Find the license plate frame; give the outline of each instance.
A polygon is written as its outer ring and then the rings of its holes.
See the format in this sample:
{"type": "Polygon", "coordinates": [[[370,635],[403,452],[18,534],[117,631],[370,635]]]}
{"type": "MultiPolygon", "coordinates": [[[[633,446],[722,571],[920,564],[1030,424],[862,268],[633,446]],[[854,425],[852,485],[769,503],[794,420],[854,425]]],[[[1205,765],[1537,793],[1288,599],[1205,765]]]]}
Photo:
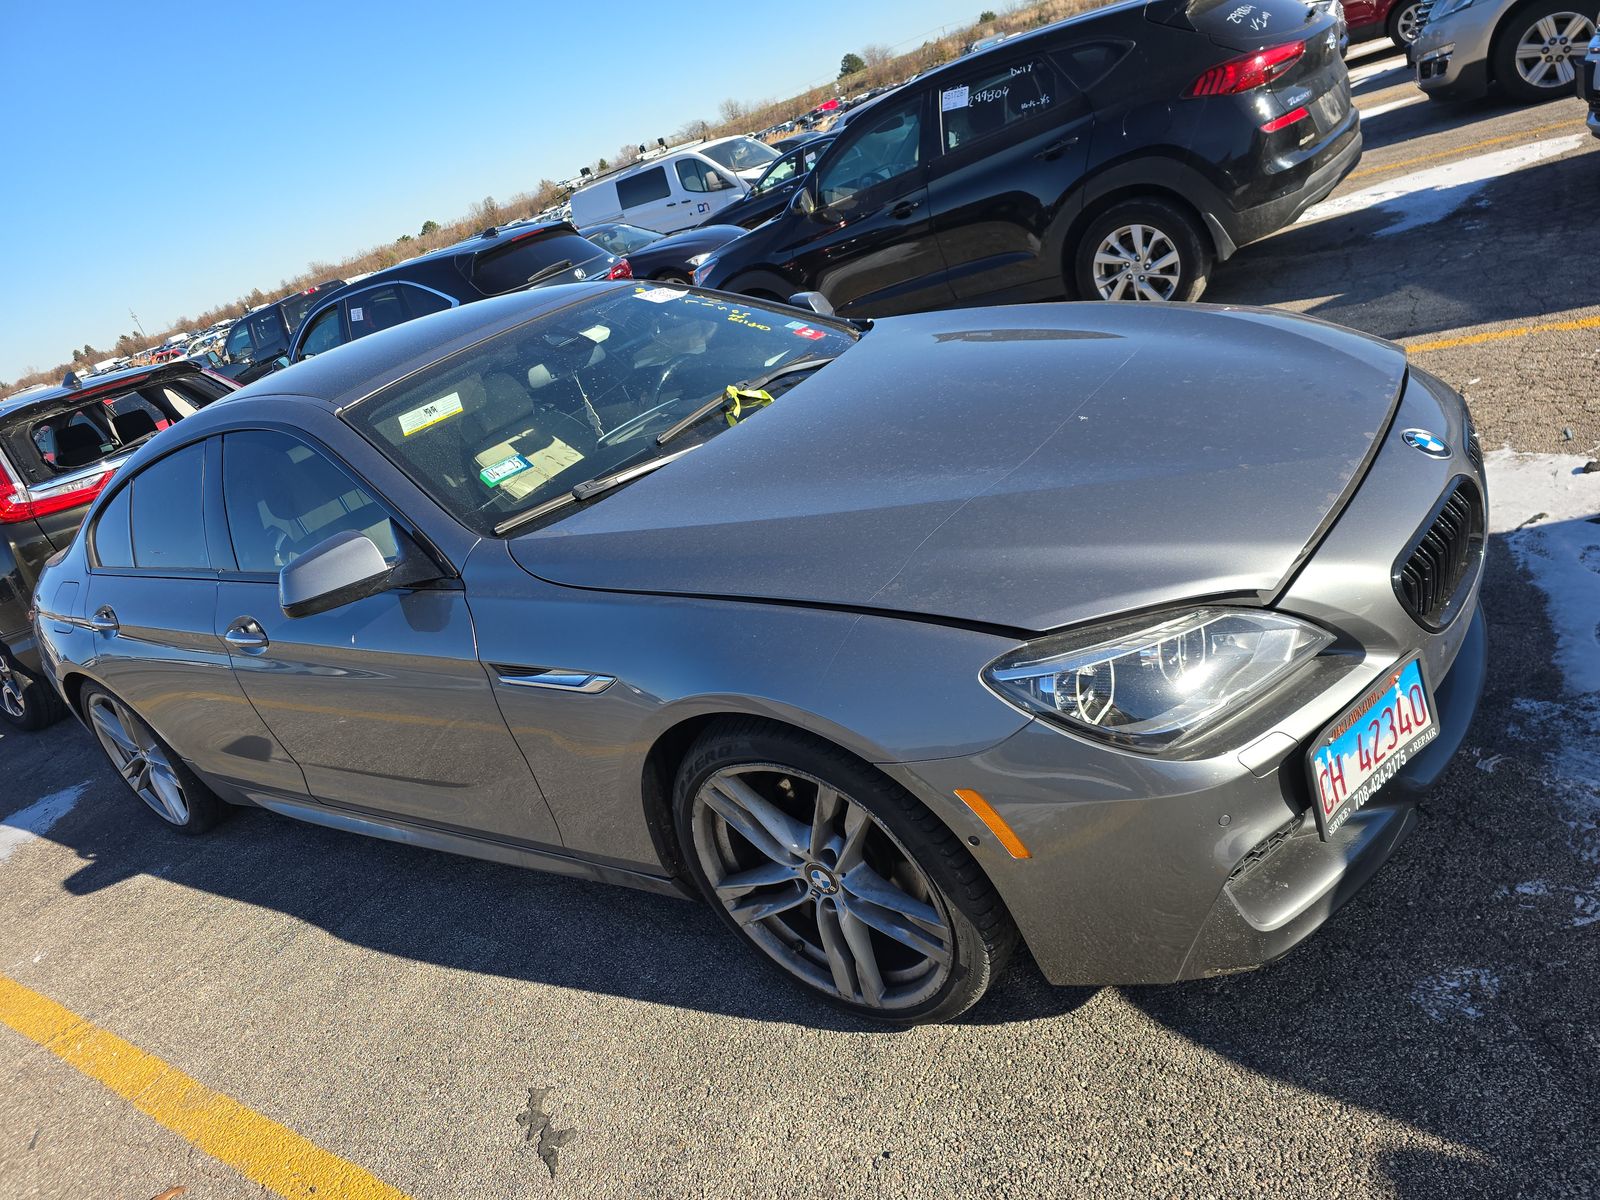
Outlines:
{"type": "MultiPolygon", "coordinates": [[[[1326,842],[1401,769],[1439,736],[1440,726],[1434,691],[1419,652],[1387,671],[1317,734],[1305,756],[1313,812],[1320,838],[1326,842]],[[1340,749],[1340,778],[1353,765],[1364,773],[1354,788],[1345,787],[1343,796],[1329,809],[1322,768],[1329,766],[1327,758],[1318,759],[1345,743],[1355,744],[1356,752],[1353,764],[1340,749]],[[1401,712],[1399,705],[1406,705],[1404,716],[1415,722],[1416,708],[1412,692],[1419,686],[1426,709],[1426,724],[1416,725],[1386,749],[1384,714],[1401,712]],[[1364,767],[1361,741],[1374,725],[1378,727],[1371,768],[1364,767]],[[1376,708],[1380,714],[1371,722],[1367,718],[1376,708]],[[1386,702],[1391,692],[1395,697],[1394,705],[1386,702]],[[1399,689],[1400,682],[1407,681],[1404,690],[1399,689]],[[1408,679],[1414,673],[1415,683],[1408,679]]],[[[1390,715],[1387,729],[1399,734],[1402,718],[1390,715]]],[[[1329,785],[1337,796],[1337,786],[1329,785]]]]}

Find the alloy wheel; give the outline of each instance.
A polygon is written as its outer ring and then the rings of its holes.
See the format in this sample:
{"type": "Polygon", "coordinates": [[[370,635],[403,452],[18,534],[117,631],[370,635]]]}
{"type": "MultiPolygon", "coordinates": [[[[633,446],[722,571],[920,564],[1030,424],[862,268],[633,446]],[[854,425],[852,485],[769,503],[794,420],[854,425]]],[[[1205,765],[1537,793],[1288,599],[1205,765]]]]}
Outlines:
{"type": "Polygon", "coordinates": [[[1163,302],[1171,300],[1178,290],[1182,274],[1181,256],[1172,239],[1157,227],[1142,224],[1131,224],[1117,228],[1105,237],[1095,251],[1093,271],[1096,289],[1101,299],[1112,301],[1130,300],[1163,302]]]}
{"type": "Polygon", "coordinates": [[[887,1012],[915,1007],[937,994],[949,979],[955,959],[954,936],[946,906],[926,874],[888,829],[863,806],[821,779],[776,764],[741,764],[711,774],[695,795],[692,812],[693,850],[718,900],[751,940],[783,968],[807,984],[848,1002],[887,1012]]]}
{"type": "Polygon", "coordinates": [[[1420,3],[1409,3],[1396,15],[1394,28],[1396,37],[1402,46],[1409,46],[1417,40],[1422,28],[1420,17],[1420,3]]]}
{"type": "Polygon", "coordinates": [[[8,716],[19,722],[27,718],[26,700],[23,688],[23,681],[15,672],[4,654],[0,654],[0,705],[8,716]]]}
{"type": "Polygon", "coordinates": [[[190,821],[190,808],[181,783],[166,753],[150,730],[122,704],[109,696],[101,694],[94,697],[89,706],[91,725],[115,768],[136,794],[162,819],[174,825],[183,826],[190,821]]]}
{"type": "Polygon", "coordinates": [[[1594,23],[1589,17],[1573,12],[1560,12],[1545,16],[1526,29],[1518,43],[1514,58],[1519,75],[1528,85],[1547,90],[1571,90],[1576,78],[1576,61],[1584,57],[1588,43],[1595,33],[1594,23]]]}

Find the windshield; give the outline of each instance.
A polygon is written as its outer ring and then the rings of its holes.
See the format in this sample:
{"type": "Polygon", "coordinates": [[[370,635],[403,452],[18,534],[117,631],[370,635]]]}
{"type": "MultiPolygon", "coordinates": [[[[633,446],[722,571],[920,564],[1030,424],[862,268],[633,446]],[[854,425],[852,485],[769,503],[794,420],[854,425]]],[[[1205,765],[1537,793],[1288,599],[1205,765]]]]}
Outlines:
{"type": "Polygon", "coordinates": [[[741,137],[705,147],[700,152],[729,171],[740,172],[766,166],[778,157],[778,152],[767,145],[750,138],[741,137]]]}
{"type": "Polygon", "coordinates": [[[322,289],[313,289],[288,298],[281,302],[281,309],[291,334],[297,330],[301,321],[314,301],[322,297],[322,289]]]}
{"type": "Polygon", "coordinates": [[[613,224],[593,228],[582,231],[585,237],[612,254],[622,256],[632,253],[662,238],[662,234],[625,224],[613,224]]]}
{"type": "MultiPolygon", "coordinates": [[[[487,535],[510,517],[540,506],[584,482],[728,430],[730,422],[715,414],[677,442],[659,447],[655,439],[730,385],[743,383],[799,359],[832,358],[852,346],[857,334],[842,325],[753,301],[737,304],[677,287],[633,285],[623,289],[606,288],[444,360],[350,410],[345,418],[468,527],[487,535]]],[[[805,377],[798,374],[772,386],[771,395],[805,377]]],[[[759,421],[759,406],[743,410],[759,421]]]]}

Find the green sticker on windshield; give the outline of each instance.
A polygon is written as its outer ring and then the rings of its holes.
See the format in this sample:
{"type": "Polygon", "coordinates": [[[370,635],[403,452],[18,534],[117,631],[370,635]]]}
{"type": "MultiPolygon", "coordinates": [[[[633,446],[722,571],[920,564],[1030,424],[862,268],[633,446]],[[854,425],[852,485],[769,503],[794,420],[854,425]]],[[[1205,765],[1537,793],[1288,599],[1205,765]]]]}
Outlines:
{"type": "Polygon", "coordinates": [[[496,487],[515,476],[530,469],[532,465],[527,459],[520,455],[513,455],[481,469],[480,480],[485,486],[496,487]]]}

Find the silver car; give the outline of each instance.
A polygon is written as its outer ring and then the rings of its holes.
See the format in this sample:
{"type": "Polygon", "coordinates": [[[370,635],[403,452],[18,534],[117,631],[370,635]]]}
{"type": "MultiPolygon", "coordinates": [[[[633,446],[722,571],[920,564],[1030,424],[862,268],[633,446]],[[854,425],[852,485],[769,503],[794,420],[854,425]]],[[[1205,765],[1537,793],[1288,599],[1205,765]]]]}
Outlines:
{"type": "Polygon", "coordinates": [[[1422,90],[1437,99],[1466,100],[1484,97],[1494,85],[1509,100],[1528,103],[1571,96],[1590,39],[1596,35],[1594,0],[1533,0],[1532,4],[1513,0],[1424,0],[1420,12],[1423,28],[1409,51],[1422,90]]]}
{"type": "Polygon", "coordinates": [[[125,467],[38,585],[37,629],[52,679],[137,797],[174,830],[197,834],[243,803],[335,828],[706,901],[782,974],[857,1012],[901,1022],[950,1019],[979,1000],[1020,939],[1055,984],[1168,982],[1243,970],[1287,952],[1355,893],[1417,823],[1416,794],[1436,781],[1472,721],[1485,671],[1483,467],[1463,400],[1390,343],[1283,313],[1193,306],[1037,305],[935,313],[859,323],[684,287],[606,284],[539,290],[447,311],[375,335],[279,373],[160,434],[125,467]]]}

